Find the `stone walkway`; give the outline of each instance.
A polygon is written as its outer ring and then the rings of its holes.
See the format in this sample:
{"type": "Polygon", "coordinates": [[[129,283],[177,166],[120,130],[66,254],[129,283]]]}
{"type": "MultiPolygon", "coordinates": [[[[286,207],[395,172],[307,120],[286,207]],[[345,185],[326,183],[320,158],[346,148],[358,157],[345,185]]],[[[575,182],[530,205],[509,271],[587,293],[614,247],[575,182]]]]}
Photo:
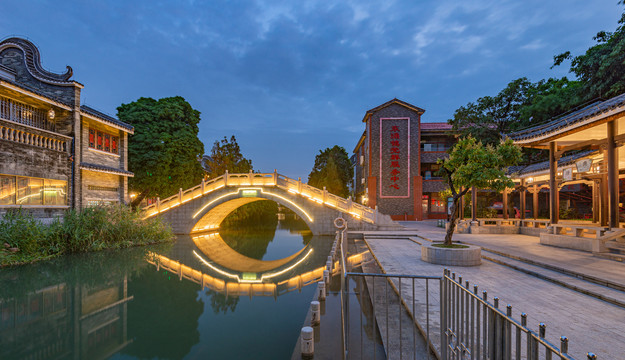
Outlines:
{"type": "MultiPolygon", "coordinates": [[[[569,337],[569,353],[577,359],[585,359],[587,351],[594,352],[601,359],[625,359],[625,344],[622,340],[625,329],[625,309],[573,290],[485,259],[480,267],[450,267],[451,270],[473,284],[479,285],[479,291],[487,290],[489,301],[498,295],[502,309],[507,304],[513,305],[513,317],[520,320],[520,312],[528,313],[528,325],[537,332],[540,321],[547,324],[547,340],[558,346],[560,335],[569,337]]],[[[538,244],[537,238],[520,235],[475,235],[455,234],[454,239],[494,249],[501,252],[546,263],[590,276],[604,278],[618,284],[624,284],[625,264],[594,257],[590,254],[577,251],[549,247],[538,244]]],[[[437,228],[430,222],[404,224],[409,230],[402,236],[392,237],[390,233],[365,233],[366,241],[386,273],[442,276],[443,266],[426,263],[420,260],[420,244],[407,238],[413,232],[422,237],[438,241],[444,236],[443,229],[437,228]]],[[[438,316],[438,306],[430,308],[431,333],[439,333],[438,316]]],[[[620,296],[616,290],[593,284],[594,290],[615,296],[620,296]]],[[[438,302],[438,288],[430,285],[430,301],[438,302]]],[[[413,302],[412,291],[401,291],[404,301],[409,304],[413,302]]],[[[416,303],[423,301],[422,296],[416,295],[416,303]]]]}

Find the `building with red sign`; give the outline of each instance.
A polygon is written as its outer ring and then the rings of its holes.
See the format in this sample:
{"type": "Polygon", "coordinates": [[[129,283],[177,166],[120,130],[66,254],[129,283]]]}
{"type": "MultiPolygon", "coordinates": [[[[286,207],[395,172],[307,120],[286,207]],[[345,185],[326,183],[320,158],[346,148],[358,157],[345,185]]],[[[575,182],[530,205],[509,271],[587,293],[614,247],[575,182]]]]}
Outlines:
{"type": "Polygon", "coordinates": [[[448,149],[456,140],[448,123],[421,123],[421,117],[425,110],[398,99],[393,99],[366,112],[363,121],[366,127],[354,150],[355,174],[354,200],[373,208],[377,207],[381,213],[390,215],[394,220],[415,220],[447,218],[447,199],[439,197],[439,192],[446,188],[445,182],[437,174],[438,169],[437,160],[445,156],[448,149]]]}
{"type": "Polygon", "coordinates": [[[65,74],[56,74],[43,69],[39,52],[36,46],[28,40],[19,38],[9,38],[0,42],[0,215],[14,208],[26,209],[38,218],[57,218],[68,208],[80,209],[94,204],[128,202],[127,178],[134,175],[127,170],[127,153],[128,135],[134,132],[133,127],[101,112],[81,104],[81,93],[84,86],[71,78],[73,74],[70,66],[65,74]]]}

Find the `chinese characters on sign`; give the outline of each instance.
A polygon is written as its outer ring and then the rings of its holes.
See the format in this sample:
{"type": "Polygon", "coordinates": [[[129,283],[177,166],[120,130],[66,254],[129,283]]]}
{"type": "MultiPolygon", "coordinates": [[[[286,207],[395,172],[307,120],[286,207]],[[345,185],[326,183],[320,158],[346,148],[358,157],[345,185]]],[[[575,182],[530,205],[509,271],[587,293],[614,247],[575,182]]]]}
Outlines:
{"type": "Polygon", "coordinates": [[[380,144],[380,197],[385,198],[406,198],[410,196],[410,167],[409,162],[410,156],[409,152],[410,136],[410,118],[380,118],[380,126],[379,130],[380,144]]]}
{"type": "Polygon", "coordinates": [[[391,127],[390,136],[390,169],[390,179],[391,183],[390,183],[389,187],[399,190],[399,186],[396,182],[401,178],[399,178],[401,166],[400,165],[400,159],[401,151],[400,153],[399,134],[399,127],[395,125],[391,127]]]}

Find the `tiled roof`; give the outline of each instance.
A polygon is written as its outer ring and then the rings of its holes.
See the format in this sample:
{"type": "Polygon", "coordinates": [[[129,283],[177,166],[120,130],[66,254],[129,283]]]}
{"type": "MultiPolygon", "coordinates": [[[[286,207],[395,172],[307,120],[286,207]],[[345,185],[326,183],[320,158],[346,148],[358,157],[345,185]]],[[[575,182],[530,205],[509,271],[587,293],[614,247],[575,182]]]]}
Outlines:
{"type": "Polygon", "coordinates": [[[450,130],[452,129],[452,125],[445,122],[446,123],[430,123],[424,122],[420,124],[421,129],[424,130],[450,130]]]}
{"type": "MultiPolygon", "coordinates": [[[[551,135],[556,135],[566,130],[570,130],[574,129],[576,125],[581,123],[588,119],[599,116],[603,113],[611,111],[617,108],[625,108],[625,93],[604,101],[597,101],[569,114],[560,117],[548,123],[518,131],[508,135],[513,141],[522,143],[529,142],[533,139],[540,140],[537,138],[551,135]]],[[[595,119],[600,121],[600,118],[595,119]]]]}
{"type": "MultiPolygon", "coordinates": [[[[549,169],[549,161],[546,161],[538,163],[532,164],[525,166],[515,166],[509,167],[507,173],[520,175],[544,171],[549,169]]],[[[565,156],[558,160],[558,168],[570,165],[574,163],[578,160],[593,154],[597,153],[597,150],[589,150],[574,154],[565,156]]]]}
{"type": "Polygon", "coordinates": [[[418,107],[404,101],[395,98],[391,100],[367,111],[362,121],[366,122],[368,116],[369,116],[373,113],[381,109],[389,106],[395,103],[410,109],[420,114],[422,114],[426,111],[423,109],[418,107]]]}
{"type": "Polygon", "coordinates": [[[81,162],[80,164],[80,168],[82,169],[94,171],[107,173],[125,176],[132,177],[134,177],[134,173],[133,173],[129,171],[115,168],[107,166],[96,164],[81,162]]]}
{"type": "Polygon", "coordinates": [[[48,71],[43,68],[41,64],[41,57],[38,48],[30,41],[23,38],[13,37],[0,41],[0,51],[9,48],[15,48],[21,50],[24,54],[24,62],[29,72],[32,76],[40,81],[51,84],[62,86],[71,86],[78,84],[70,79],[74,73],[70,66],[66,66],[67,71],[65,73],[59,74],[48,71]]]}
{"type": "Polygon", "coordinates": [[[73,104],[65,102],[61,101],[58,99],[53,98],[46,94],[36,89],[31,87],[8,79],[2,78],[0,78],[0,83],[6,83],[37,95],[45,98],[53,102],[64,105],[71,108],[73,104]]]}
{"type": "Polygon", "coordinates": [[[129,133],[134,134],[134,128],[132,125],[128,124],[94,109],[86,105],[81,105],[81,112],[83,112],[99,119],[107,123],[115,125],[124,129],[128,130],[129,133]]]}

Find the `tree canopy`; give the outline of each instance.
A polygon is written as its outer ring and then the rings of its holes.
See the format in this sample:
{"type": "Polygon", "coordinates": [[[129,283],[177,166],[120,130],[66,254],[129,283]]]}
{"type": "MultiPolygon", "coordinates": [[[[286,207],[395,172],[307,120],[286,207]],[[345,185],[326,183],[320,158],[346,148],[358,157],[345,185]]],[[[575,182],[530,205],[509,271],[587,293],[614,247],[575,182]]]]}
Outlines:
{"type": "Polygon", "coordinates": [[[353,182],[353,166],[345,149],[337,145],[331,148],[327,148],[319,153],[316,157],[314,166],[308,177],[308,184],[320,188],[325,186],[327,191],[336,195],[344,197],[349,196],[351,186],[353,182]]]}
{"type": "Polygon", "coordinates": [[[451,212],[451,221],[445,239],[445,244],[450,245],[457,215],[456,210],[460,199],[473,187],[498,191],[514,186],[514,182],[505,174],[508,167],[518,164],[522,158],[522,150],[509,139],[501,142],[496,146],[486,145],[472,137],[466,137],[458,141],[450,151],[449,157],[438,161],[441,166],[440,174],[446,179],[453,201],[451,212]]]}
{"type": "Polygon", "coordinates": [[[141,192],[132,204],[138,203],[144,196],[155,196],[166,197],[175,193],[181,188],[188,188],[198,184],[204,175],[198,159],[204,153],[204,146],[198,138],[200,116],[200,112],[194,109],[184,98],[177,96],[157,100],[150,98],[142,98],[128,104],[123,104],[117,108],[119,119],[134,126],[136,132],[129,137],[128,152],[128,168],[136,175],[129,179],[129,186],[131,190],[141,192]]]}
{"type": "MultiPolygon", "coordinates": [[[[597,44],[589,48],[584,54],[572,57],[570,51],[554,56],[554,66],[560,65],[566,60],[571,60],[570,72],[575,74],[579,80],[583,83],[584,92],[586,96],[586,100],[597,98],[607,98],[615,96],[625,92],[625,13],[623,13],[618,23],[619,25],[615,32],[599,31],[593,39],[597,41],[597,44]]],[[[620,1],[621,4],[625,4],[625,1],[620,1]]]]}
{"type": "Polygon", "coordinates": [[[211,150],[211,154],[202,156],[202,166],[209,178],[215,178],[224,174],[226,170],[230,173],[246,173],[253,169],[252,162],[250,159],[245,158],[242,154],[239,146],[234,135],[232,135],[229,141],[226,136],[220,141],[215,141],[211,150]]]}
{"type": "Polygon", "coordinates": [[[501,139],[502,134],[506,134],[522,128],[544,122],[572,108],[581,102],[580,95],[581,83],[577,81],[570,81],[565,77],[558,79],[552,78],[533,83],[524,77],[512,81],[495,96],[484,96],[457,109],[454,113],[453,119],[449,120],[455,130],[463,136],[470,136],[481,139],[486,144],[498,144],[501,139]]]}

